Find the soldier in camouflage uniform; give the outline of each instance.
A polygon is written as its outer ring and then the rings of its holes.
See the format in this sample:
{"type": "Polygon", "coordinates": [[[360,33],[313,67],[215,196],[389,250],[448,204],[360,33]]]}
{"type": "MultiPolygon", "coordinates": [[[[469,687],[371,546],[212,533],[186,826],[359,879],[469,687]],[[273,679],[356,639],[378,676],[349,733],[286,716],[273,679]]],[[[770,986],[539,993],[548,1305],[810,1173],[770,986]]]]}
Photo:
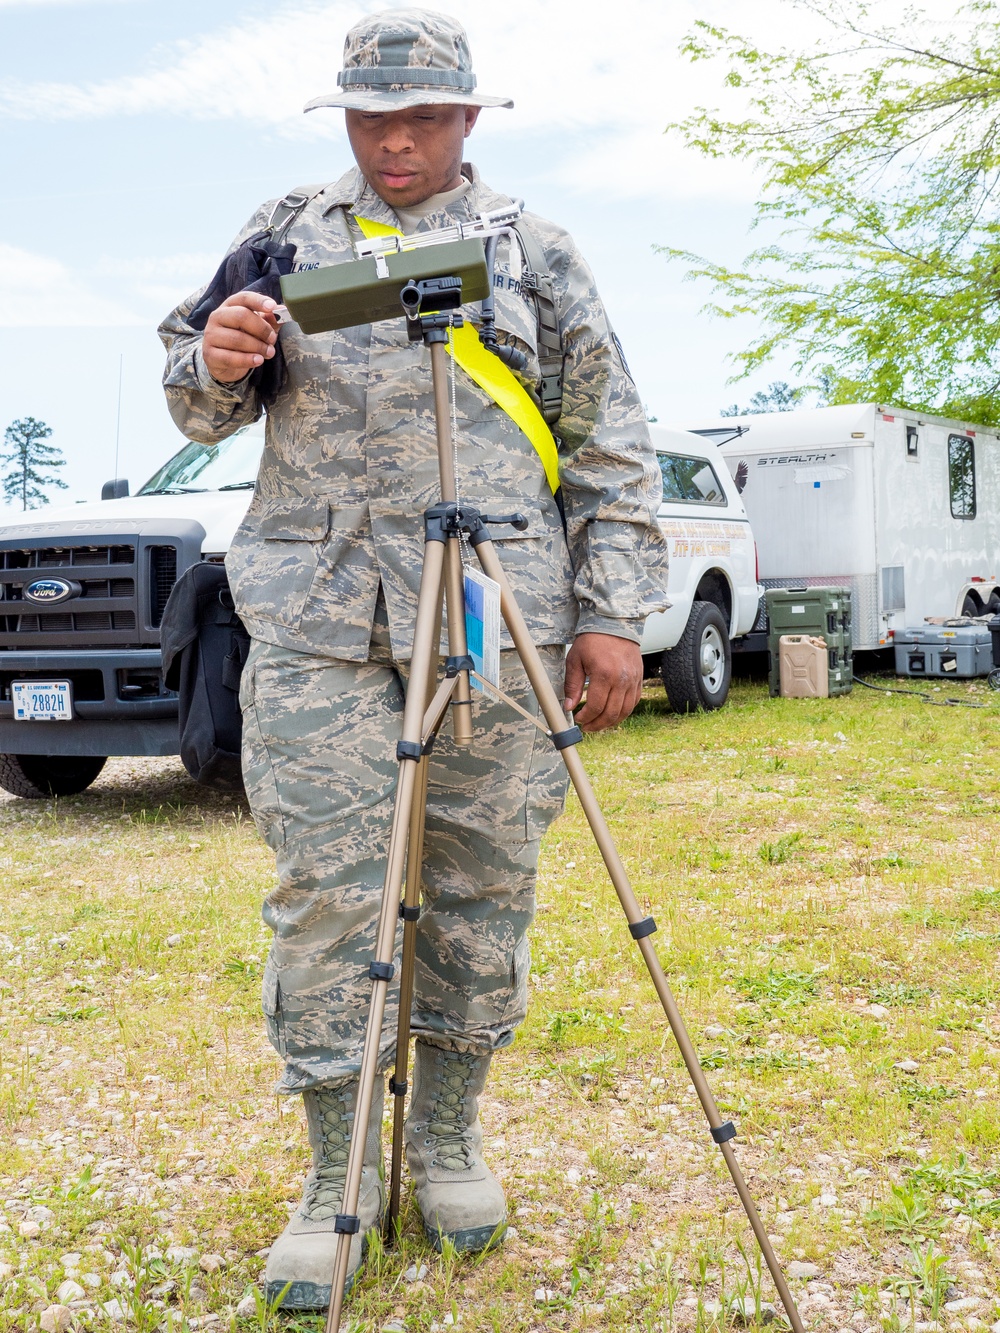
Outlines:
{"type": "MultiPolygon", "coordinates": [[[[159,331],[169,351],[165,383],[171,414],[188,437],[215,443],[260,416],[264,406],[250,379],[279,341],[288,372],[280,392],[267,405],[266,442],[255,495],[226,560],[236,605],[254,640],[242,681],[245,782],[256,822],[277,856],[278,884],[263,907],[274,936],[263,987],[269,1037],[285,1063],[280,1091],[303,1092],[314,1158],[302,1204],[268,1256],[267,1287],[272,1295],[291,1282],[285,1307],[320,1308],[327,1303],[369,991],[368,969],[381,893],[423,542],[422,511],[439,497],[429,350],[408,340],[403,318],[312,336],[276,319],[273,300],[243,291],[219,306],[200,335],[188,321],[201,292],[172,312],[159,331]]],[[[566,232],[531,214],[525,216],[552,272],[565,356],[564,403],[557,429],[564,522],[533,444],[483,390],[455,369],[459,498],[492,510],[518,509],[530,519],[526,531],[493,529],[500,558],[553,681],[573,709],[589,677],[588,697],[576,720],[587,731],[613,725],[635,707],[643,677],[638,645],[643,618],[666,605],[666,549],[655,521],[661,483],[643,412],[587,267],[566,232]]],[[[559,757],[535,728],[505,707],[476,696],[473,748],[463,751],[443,734],[431,760],[414,1008],[415,1072],[406,1130],[407,1156],[428,1235],[476,1250],[503,1234],[504,1194],[481,1156],[478,1102],[492,1051],[509,1044],[526,1008],[527,945],[540,837],[562,806],[565,785],[559,757]]],[[[476,93],[466,35],[454,18],[421,10],[394,10],[364,18],[348,35],[340,91],[309,105],[343,107],[358,167],[324,188],[312,187],[289,232],[297,270],[353,259],[360,217],[408,232],[445,226],[510,202],[460,159],[480,107],[512,104],[476,93]]],[[[519,279],[523,261],[516,242],[501,243],[496,274],[497,329],[527,356],[522,383],[538,398],[538,312],[519,279]]],[[[375,1223],[383,1204],[379,1087],[370,1126],[350,1278],[361,1264],[364,1231],[375,1223]]],[[[515,653],[502,653],[502,687],[533,711],[536,706],[515,653]]],[[[268,202],[252,218],[233,246],[265,225],[275,206],[268,202]]],[[[382,1047],[388,1065],[396,1026],[391,1002],[382,1047]]]]}

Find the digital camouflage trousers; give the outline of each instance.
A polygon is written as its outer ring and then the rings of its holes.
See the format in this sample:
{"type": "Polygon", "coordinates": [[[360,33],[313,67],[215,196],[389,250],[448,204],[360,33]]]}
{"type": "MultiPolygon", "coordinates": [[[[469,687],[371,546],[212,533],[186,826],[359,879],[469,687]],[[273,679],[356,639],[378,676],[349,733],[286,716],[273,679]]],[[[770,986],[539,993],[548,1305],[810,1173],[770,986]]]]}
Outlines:
{"type": "MultiPolygon", "coordinates": [[[[241,682],[244,778],[253,815],[261,834],[276,853],[278,884],[264,902],[263,918],[274,934],[262,987],[269,1039],[285,1063],[278,1091],[290,1093],[352,1079],[359,1069],[371,987],[368,975],[381,899],[398,766],[395,758],[407,683],[407,666],[392,661],[381,597],[368,662],[358,664],[289,650],[254,640],[241,682]]],[[[418,925],[412,1031],[492,1050],[509,1044],[526,1011],[528,959],[526,934],[534,912],[539,839],[563,806],[566,784],[563,764],[544,734],[510,709],[473,690],[474,741],[470,750],[455,747],[446,720],[429,763],[422,911],[418,925]]],[[[516,654],[503,652],[501,688],[534,714],[536,703],[516,654]]],[[[388,1064],[395,1046],[397,990],[391,986],[381,1041],[382,1062],[388,1064]]],[[[549,645],[539,650],[556,690],[561,693],[565,648],[549,645]]]]}

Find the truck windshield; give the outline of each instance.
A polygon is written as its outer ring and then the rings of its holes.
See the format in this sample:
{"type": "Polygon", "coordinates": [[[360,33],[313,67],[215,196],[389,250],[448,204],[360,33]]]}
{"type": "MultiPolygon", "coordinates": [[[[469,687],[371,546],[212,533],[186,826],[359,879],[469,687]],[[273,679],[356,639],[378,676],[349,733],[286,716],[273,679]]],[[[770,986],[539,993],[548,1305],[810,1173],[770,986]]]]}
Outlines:
{"type": "Polygon", "coordinates": [[[264,442],[264,432],[262,422],[242,429],[218,444],[204,444],[189,442],[154,474],[137,493],[141,495],[217,490],[253,489],[264,442]]]}

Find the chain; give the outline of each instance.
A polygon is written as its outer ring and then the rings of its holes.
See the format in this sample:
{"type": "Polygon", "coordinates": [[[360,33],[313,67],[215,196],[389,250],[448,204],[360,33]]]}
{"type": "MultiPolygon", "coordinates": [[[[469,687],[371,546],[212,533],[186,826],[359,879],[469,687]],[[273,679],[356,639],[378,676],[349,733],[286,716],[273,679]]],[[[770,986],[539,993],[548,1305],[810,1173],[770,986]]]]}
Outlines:
{"type": "MultiPolygon", "coordinates": [[[[451,426],[451,433],[456,502],[460,508],[461,503],[459,487],[457,408],[456,365],[457,361],[454,342],[454,313],[449,311],[449,320],[448,339],[450,352],[449,383],[451,426]]],[[[460,552],[463,569],[473,565],[472,552],[467,535],[463,530],[460,535],[460,552]]]]}

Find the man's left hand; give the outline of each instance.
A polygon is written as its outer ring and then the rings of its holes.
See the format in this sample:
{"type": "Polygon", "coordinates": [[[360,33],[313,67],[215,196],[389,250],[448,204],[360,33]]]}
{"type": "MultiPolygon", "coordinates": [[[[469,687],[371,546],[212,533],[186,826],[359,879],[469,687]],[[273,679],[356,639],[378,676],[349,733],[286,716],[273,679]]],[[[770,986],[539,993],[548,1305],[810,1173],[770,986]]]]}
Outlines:
{"type": "Polygon", "coordinates": [[[643,666],[639,645],[629,640],[600,633],[585,633],[578,636],[567,655],[565,682],[565,709],[569,712],[578,706],[586,683],[587,695],[585,706],[574,719],[584,732],[596,732],[615,726],[632,712],[640,699],[643,679],[643,666]]]}

